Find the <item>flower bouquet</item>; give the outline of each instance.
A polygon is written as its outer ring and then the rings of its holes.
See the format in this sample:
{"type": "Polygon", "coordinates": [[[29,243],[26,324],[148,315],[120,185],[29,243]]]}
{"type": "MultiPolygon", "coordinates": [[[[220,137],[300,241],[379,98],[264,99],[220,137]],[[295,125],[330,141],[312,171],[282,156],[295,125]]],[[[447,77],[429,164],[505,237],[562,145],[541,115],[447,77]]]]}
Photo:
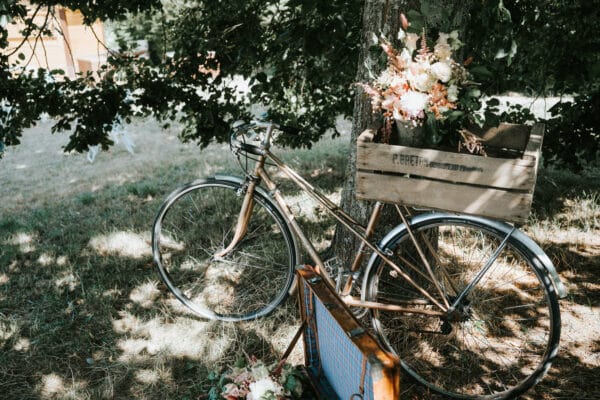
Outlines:
{"type": "Polygon", "coordinates": [[[250,360],[240,360],[237,364],[221,375],[214,373],[208,377],[216,383],[209,393],[209,400],[225,399],[230,400],[277,400],[300,399],[303,393],[302,378],[302,373],[299,368],[286,363],[277,363],[269,365],[252,357],[250,360]]]}
{"type": "MultiPolygon", "coordinates": [[[[384,121],[382,142],[389,143],[394,124],[401,131],[411,130],[418,132],[424,128],[427,144],[438,144],[449,131],[456,133],[458,138],[458,128],[468,119],[474,118],[472,112],[480,107],[479,100],[480,93],[465,67],[469,62],[460,64],[453,59],[453,53],[462,46],[457,30],[450,33],[440,33],[432,49],[428,46],[425,31],[420,35],[406,32],[409,23],[403,17],[403,28],[399,32],[398,37],[403,45],[403,49],[397,49],[384,38],[381,42],[381,46],[387,57],[387,67],[378,76],[374,76],[372,82],[359,84],[371,99],[373,112],[381,112],[384,121]]],[[[406,145],[421,145],[426,143],[418,143],[410,140],[406,145]]]]}
{"type": "Polygon", "coordinates": [[[408,24],[405,20],[398,36],[403,46],[399,51],[386,41],[381,44],[387,58],[387,67],[369,83],[360,84],[371,99],[373,111],[383,116],[383,129],[367,129],[357,138],[356,198],[363,200],[373,200],[482,216],[520,223],[527,221],[531,207],[545,126],[541,124],[530,126],[500,123],[489,107],[499,102],[487,101],[488,110],[481,112],[480,91],[465,67],[470,61],[460,64],[453,59],[453,53],[462,46],[457,33],[440,33],[437,40],[429,45],[425,34],[407,33],[408,24]],[[396,130],[400,131],[399,140],[392,136],[396,130]],[[422,135],[414,134],[419,129],[425,130],[422,135]]]}

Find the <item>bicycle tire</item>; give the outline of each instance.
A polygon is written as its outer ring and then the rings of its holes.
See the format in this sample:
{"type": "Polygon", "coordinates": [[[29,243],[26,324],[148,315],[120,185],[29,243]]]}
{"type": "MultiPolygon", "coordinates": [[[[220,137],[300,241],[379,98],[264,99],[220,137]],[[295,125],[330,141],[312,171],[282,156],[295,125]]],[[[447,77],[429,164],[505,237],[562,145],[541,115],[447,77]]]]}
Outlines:
{"type": "Polygon", "coordinates": [[[254,207],[247,232],[241,241],[229,252],[221,257],[213,256],[230,243],[242,205],[244,188],[239,179],[233,178],[199,180],[174,191],[163,204],[154,222],[152,239],[154,260],[162,279],[170,291],[193,312],[202,318],[226,321],[239,321],[255,319],[267,315],[285,300],[294,278],[294,269],[298,254],[295,242],[284,217],[272,201],[258,188],[253,193],[254,207]]]}
{"type": "MultiPolygon", "coordinates": [[[[403,369],[420,383],[432,390],[447,397],[466,399],[505,399],[517,397],[537,383],[546,373],[557,353],[560,335],[560,314],[557,296],[548,273],[534,252],[515,234],[506,239],[506,245],[489,269],[454,313],[441,317],[375,310],[371,311],[373,328],[383,345],[400,357],[403,369]]],[[[416,254],[416,248],[404,226],[395,229],[381,241],[380,246],[413,279],[442,303],[446,300],[451,303],[491,256],[510,231],[507,224],[502,225],[481,218],[448,214],[431,214],[420,218],[410,226],[437,280],[439,289],[429,280],[409,267],[409,262],[426,271],[425,263],[416,254]]],[[[408,305],[412,304],[424,309],[435,309],[433,302],[409,284],[374,253],[367,267],[367,280],[364,287],[366,300],[408,305]]]]}

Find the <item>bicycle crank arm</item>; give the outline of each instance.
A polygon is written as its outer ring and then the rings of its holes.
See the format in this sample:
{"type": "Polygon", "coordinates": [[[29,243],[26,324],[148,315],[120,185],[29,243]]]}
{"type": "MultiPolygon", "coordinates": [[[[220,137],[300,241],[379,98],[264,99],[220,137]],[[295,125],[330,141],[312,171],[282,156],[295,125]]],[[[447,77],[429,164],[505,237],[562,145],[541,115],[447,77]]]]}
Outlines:
{"type": "Polygon", "coordinates": [[[437,316],[441,317],[447,314],[441,311],[430,310],[411,308],[409,308],[397,305],[377,302],[368,301],[364,301],[351,296],[343,296],[342,299],[347,306],[354,307],[358,307],[388,311],[401,312],[409,314],[422,314],[432,316],[437,316]]]}

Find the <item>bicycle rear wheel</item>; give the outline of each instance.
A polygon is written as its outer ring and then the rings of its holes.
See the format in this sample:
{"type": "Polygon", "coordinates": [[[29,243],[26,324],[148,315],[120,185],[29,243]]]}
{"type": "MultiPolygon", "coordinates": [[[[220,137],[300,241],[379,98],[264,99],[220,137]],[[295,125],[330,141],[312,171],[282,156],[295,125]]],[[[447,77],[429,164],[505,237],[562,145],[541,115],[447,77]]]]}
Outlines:
{"type": "Polygon", "coordinates": [[[171,292],[192,311],[204,318],[231,321],[249,320],[263,316],[271,312],[285,299],[293,281],[297,255],[295,243],[285,220],[272,202],[262,194],[255,190],[253,197],[254,206],[247,230],[243,238],[233,249],[222,256],[215,256],[231,243],[244,198],[242,185],[234,181],[214,179],[208,179],[195,182],[172,193],[162,206],[153,226],[153,253],[160,275],[171,292]]]}
{"type": "MultiPolygon", "coordinates": [[[[373,326],[383,344],[400,357],[403,368],[420,383],[445,396],[456,398],[478,398],[499,399],[516,397],[535,384],[545,374],[557,352],[560,333],[560,317],[557,296],[547,272],[524,243],[512,236],[507,238],[507,232],[480,219],[443,214],[421,219],[411,227],[435,278],[431,278],[407,231],[401,230],[383,240],[380,245],[393,261],[441,305],[452,304],[470,283],[476,285],[452,312],[446,312],[443,317],[412,313],[404,313],[372,310],[373,326]],[[491,260],[489,269],[482,268],[491,260]],[[477,274],[484,274],[478,282],[477,274]]],[[[398,272],[378,257],[373,257],[368,268],[368,280],[365,288],[367,300],[427,310],[441,310],[434,303],[400,276],[398,272]]]]}

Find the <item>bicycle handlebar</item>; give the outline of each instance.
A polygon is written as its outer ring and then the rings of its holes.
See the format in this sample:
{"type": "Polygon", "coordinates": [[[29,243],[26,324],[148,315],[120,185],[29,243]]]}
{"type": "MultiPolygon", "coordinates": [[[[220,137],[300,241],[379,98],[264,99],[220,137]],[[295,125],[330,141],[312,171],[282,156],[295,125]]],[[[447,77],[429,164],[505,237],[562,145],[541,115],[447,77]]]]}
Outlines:
{"type": "Polygon", "coordinates": [[[263,150],[269,148],[271,143],[271,136],[274,130],[279,131],[285,134],[296,135],[301,133],[300,129],[290,126],[282,125],[274,122],[253,120],[255,121],[247,122],[242,121],[238,122],[233,125],[233,131],[230,138],[230,147],[237,150],[237,149],[257,155],[263,154],[263,150]],[[260,146],[249,144],[244,141],[238,140],[238,136],[242,136],[256,129],[265,132],[262,138],[260,146]]]}
{"type": "Polygon", "coordinates": [[[250,122],[240,121],[234,123],[234,133],[238,133],[235,131],[247,131],[254,128],[265,129],[271,129],[278,130],[286,134],[296,135],[301,133],[300,129],[292,126],[279,124],[274,122],[268,121],[264,121],[254,120],[250,122]]]}

